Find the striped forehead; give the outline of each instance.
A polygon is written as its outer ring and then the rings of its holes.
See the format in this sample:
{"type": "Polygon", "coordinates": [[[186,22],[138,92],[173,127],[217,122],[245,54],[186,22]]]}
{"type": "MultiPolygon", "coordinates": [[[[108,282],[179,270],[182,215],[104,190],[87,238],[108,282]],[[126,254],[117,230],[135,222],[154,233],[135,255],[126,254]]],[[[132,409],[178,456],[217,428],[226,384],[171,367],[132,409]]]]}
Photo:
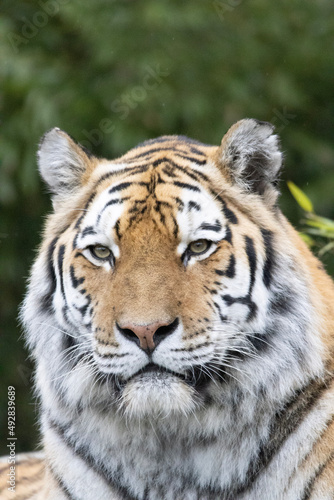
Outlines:
{"type": "Polygon", "coordinates": [[[186,241],[196,238],[221,239],[225,233],[223,212],[218,202],[210,192],[210,182],[206,176],[205,182],[192,168],[176,165],[165,158],[156,166],[147,163],[143,168],[128,175],[124,171],[120,176],[117,172],[114,178],[104,181],[99,193],[94,196],[81,223],[81,234],[85,236],[90,233],[104,233],[114,238],[115,229],[126,220],[132,224],[140,220],[144,213],[167,227],[173,228],[174,235],[178,235],[179,240],[186,241]]]}

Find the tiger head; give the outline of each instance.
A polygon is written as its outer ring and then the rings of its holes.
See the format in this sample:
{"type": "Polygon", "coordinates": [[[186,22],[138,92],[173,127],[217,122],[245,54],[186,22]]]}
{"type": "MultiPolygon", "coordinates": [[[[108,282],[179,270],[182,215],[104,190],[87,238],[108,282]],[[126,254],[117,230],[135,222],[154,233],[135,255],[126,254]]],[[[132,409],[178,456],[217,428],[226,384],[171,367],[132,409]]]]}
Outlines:
{"type": "Polygon", "coordinates": [[[44,136],[39,149],[39,171],[53,193],[54,212],[49,216],[40,253],[33,269],[30,287],[23,311],[30,344],[34,350],[41,376],[49,381],[49,391],[59,395],[69,404],[77,407],[107,405],[120,409],[129,417],[195,412],[211,399],[221,400],[222,389],[232,384],[258,387],[277,374],[287,373],[292,382],[308,370],[317,370],[321,363],[316,346],[310,359],[310,339],[305,343],[311,313],[306,285],[291,241],[297,238],[277,207],[277,177],[283,159],[271,124],[247,119],[236,123],[224,137],[219,147],[205,145],[181,136],[165,136],[145,142],[114,161],[95,158],[60,129],[53,129],[44,136]]]}

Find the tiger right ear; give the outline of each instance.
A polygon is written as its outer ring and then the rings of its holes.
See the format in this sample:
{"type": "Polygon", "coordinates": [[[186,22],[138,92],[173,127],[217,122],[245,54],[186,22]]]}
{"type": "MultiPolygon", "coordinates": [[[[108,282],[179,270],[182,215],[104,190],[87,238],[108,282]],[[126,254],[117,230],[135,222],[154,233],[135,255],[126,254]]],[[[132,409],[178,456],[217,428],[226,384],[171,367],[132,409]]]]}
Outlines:
{"type": "Polygon", "coordinates": [[[278,136],[274,134],[274,126],[269,123],[251,119],[244,119],[232,126],[223,138],[221,145],[218,152],[219,157],[218,161],[231,180],[245,191],[256,193],[263,197],[268,204],[273,205],[277,199],[278,191],[276,188],[277,181],[282,164],[282,154],[279,148],[278,136]]]}
{"type": "Polygon", "coordinates": [[[89,154],[67,134],[58,128],[53,128],[43,136],[39,146],[38,155],[38,162],[39,170],[43,179],[47,184],[54,195],[62,195],[66,196],[78,188],[83,182],[84,176],[91,164],[89,154]]]}

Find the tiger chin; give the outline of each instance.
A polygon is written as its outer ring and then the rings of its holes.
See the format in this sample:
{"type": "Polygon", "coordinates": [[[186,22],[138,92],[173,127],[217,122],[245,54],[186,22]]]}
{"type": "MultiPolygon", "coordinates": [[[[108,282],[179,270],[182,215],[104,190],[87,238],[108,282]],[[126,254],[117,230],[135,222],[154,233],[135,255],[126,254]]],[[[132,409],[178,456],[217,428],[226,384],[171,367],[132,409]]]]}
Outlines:
{"type": "MultiPolygon", "coordinates": [[[[278,181],[282,163],[282,153],[272,125],[247,118],[232,126],[218,147],[207,145],[183,136],[165,136],[146,141],[115,160],[98,159],[57,128],[46,133],[39,146],[38,161],[40,173],[52,193],[53,211],[48,218],[38,256],[33,266],[22,315],[28,345],[36,364],[36,390],[40,400],[40,423],[44,454],[19,457],[17,492],[20,498],[47,500],[81,500],[328,500],[334,498],[334,417],[333,363],[334,337],[334,284],[281,212],[278,205],[278,181]]],[[[2,495],[7,487],[0,482],[2,495]]]]}

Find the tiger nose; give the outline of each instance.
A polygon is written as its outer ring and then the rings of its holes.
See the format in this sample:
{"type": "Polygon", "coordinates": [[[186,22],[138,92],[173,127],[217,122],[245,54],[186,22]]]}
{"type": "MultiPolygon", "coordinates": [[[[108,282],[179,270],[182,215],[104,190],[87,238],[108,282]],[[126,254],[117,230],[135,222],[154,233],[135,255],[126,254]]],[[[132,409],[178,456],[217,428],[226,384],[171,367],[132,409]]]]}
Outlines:
{"type": "Polygon", "coordinates": [[[116,323],[118,329],[121,334],[129,340],[134,341],[142,349],[148,353],[151,353],[163,339],[172,334],[176,329],[179,322],[177,318],[172,322],[168,322],[158,321],[144,325],[140,325],[132,323],[125,323],[121,326],[116,323]]]}

